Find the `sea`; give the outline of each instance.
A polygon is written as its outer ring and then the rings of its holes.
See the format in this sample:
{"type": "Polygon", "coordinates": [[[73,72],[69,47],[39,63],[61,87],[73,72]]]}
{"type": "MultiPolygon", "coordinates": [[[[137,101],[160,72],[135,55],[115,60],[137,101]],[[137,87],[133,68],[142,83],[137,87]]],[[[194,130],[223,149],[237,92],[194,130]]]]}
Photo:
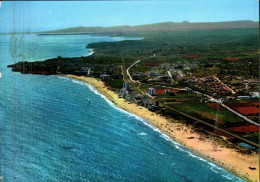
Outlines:
{"type": "Polygon", "coordinates": [[[131,38],[89,35],[48,35],[26,34],[0,34],[0,71],[2,75],[0,79],[0,101],[1,165],[0,174],[3,182],[86,182],[113,181],[122,182],[126,181],[133,182],[165,182],[217,182],[244,181],[177,143],[142,119],[117,107],[97,91],[90,85],[76,80],[59,76],[50,76],[26,74],[11,71],[11,69],[6,66],[21,61],[38,61],[59,56],[66,57],[78,57],[92,54],[93,50],[85,48],[89,43],[99,42],[120,41],[128,39],[139,40],[135,38],[131,38]]]}

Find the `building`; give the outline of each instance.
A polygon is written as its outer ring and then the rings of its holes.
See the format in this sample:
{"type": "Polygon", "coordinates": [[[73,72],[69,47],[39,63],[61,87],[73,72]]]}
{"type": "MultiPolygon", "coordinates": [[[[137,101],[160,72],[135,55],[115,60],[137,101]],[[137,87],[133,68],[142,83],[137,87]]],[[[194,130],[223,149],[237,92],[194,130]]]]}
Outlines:
{"type": "Polygon", "coordinates": [[[250,92],[251,97],[254,98],[259,98],[259,92],[250,92]]]}
{"type": "Polygon", "coordinates": [[[192,93],[192,89],[187,87],[186,90],[188,93],[192,93]]]}
{"type": "Polygon", "coordinates": [[[243,99],[241,100],[245,99],[249,99],[251,97],[247,96],[237,96],[237,99],[243,99]]]}
{"type": "Polygon", "coordinates": [[[123,83],[123,88],[127,89],[125,90],[130,90],[130,84],[126,82],[123,83]]]}
{"type": "Polygon", "coordinates": [[[153,96],[157,95],[155,93],[155,89],[153,88],[149,88],[147,92],[148,92],[149,95],[153,96]]]}
{"type": "Polygon", "coordinates": [[[129,95],[128,91],[124,88],[120,90],[118,94],[120,99],[121,98],[123,97],[124,98],[129,95]]]}
{"type": "Polygon", "coordinates": [[[101,74],[103,75],[100,75],[100,77],[103,81],[104,80],[110,79],[110,75],[105,74],[101,74]]]}
{"type": "Polygon", "coordinates": [[[158,72],[150,71],[149,75],[150,73],[150,76],[159,76],[159,73],[158,72]]]}

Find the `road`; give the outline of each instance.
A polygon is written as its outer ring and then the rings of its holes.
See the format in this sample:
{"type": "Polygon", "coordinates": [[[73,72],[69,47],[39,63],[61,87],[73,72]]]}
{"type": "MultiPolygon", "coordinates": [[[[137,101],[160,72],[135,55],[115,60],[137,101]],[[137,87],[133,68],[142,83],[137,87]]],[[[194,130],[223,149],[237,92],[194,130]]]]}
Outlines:
{"type": "MultiPolygon", "coordinates": [[[[213,98],[213,97],[206,94],[205,94],[198,92],[195,91],[195,93],[201,94],[211,99],[212,101],[217,103],[231,112],[248,122],[257,126],[259,126],[259,123],[257,123],[253,121],[247,117],[235,111],[229,107],[222,103],[221,99],[218,100],[218,99],[213,98]]],[[[139,88],[139,87],[141,83],[139,81],[133,80],[129,72],[130,69],[135,65],[141,61],[142,60],[137,60],[136,62],[131,65],[131,66],[127,68],[126,73],[128,76],[130,80],[130,82],[138,83],[139,85],[137,89],[143,93],[139,88]]],[[[236,92],[223,83],[223,82],[214,75],[213,77],[222,84],[229,89],[232,93],[236,93],[236,92]]],[[[172,76],[169,70],[168,72],[169,76],[170,76],[172,81],[173,81],[172,76]]],[[[123,62],[124,64],[124,59],[123,62]]],[[[153,57],[152,55],[151,57],[153,57]]]]}
{"type": "Polygon", "coordinates": [[[225,84],[217,77],[214,75],[213,76],[217,81],[223,85],[233,93],[231,94],[236,94],[236,92],[225,84]]]}
{"type": "MultiPolygon", "coordinates": [[[[195,93],[204,95],[205,96],[211,99],[212,101],[217,103],[231,112],[248,122],[257,126],[259,126],[259,123],[257,123],[253,121],[247,117],[237,112],[226,105],[222,103],[221,99],[216,99],[211,96],[195,91],[195,93]]],[[[139,88],[139,87],[141,83],[139,81],[133,80],[129,72],[130,69],[135,65],[141,61],[142,60],[137,60],[136,62],[132,64],[128,69],[127,67],[126,73],[128,76],[130,80],[130,82],[138,83],[139,85],[137,89],[139,90],[139,92],[143,93],[139,88]]],[[[227,86],[220,80],[215,76],[214,77],[217,81],[218,79],[218,81],[229,89],[230,89],[232,93],[236,93],[234,91],[227,86]]],[[[172,80],[173,80],[170,72],[168,70],[168,73],[172,80]]]]}
{"type": "Polygon", "coordinates": [[[216,126],[208,123],[202,120],[196,118],[187,114],[172,108],[166,105],[162,104],[159,105],[164,106],[167,108],[171,110],[179,113],[187,117],[196,121],[204,124],[220,131],[234,137],[239,139],[247,143],[259,148],[259,144],[257,144],[251,141],[246,139],[234,134],[227,131],[223,129],[219,128],[216,126]]]}
{"type": "Polygon", "coordinates": [[[140,82],[138,81],[133,80],[129,72],[129,71],[133,66],[141,61],[142,60],[137,60],[136,62],[132,64],[129,68],[127,68],[126,72],[130,80],[130,81],[135,82],[140,82]]]}
{"type": "Polygon", "coordinates": [[[222,103],[221,99],[216,99],[211,96],[210,96],[206,94],[201,93],[197,91],[194,91],[194,93],[200,94],[205,96],[209,98],[210,98],[211,101],[216,103],[220,105],[236,115],[248,122],[257,126],[259,126],[259,123],[257,123],[253,121],[247,117],[237,112],[226,105],[222,103]]]}
{"type": "Polygon", "coordinates": [[[174,81],[172,77],[172,75],[170,71],[167,71],[167,72],[171,79],[172,83],[174,83],[174,81]]]}
{"type": "MultiPolygon", "coordinates": [[[[234,137],[239,139],[247,143],[259,148],[259,144],[257,144],[251,141],[241,137],[235,134],[229,132],[214,125],[208,123],[202,120],[196,118],[187,114],[172,108],[166,105],[160,103],[160,106],[163,106],[171,110],[179,113],[187,117],[196,121],[204,124],[220,131],[234,137]]],[[[125,81],[129,82],[133,89],[134,89],[139,93],[143,95],[146,95],[143,91],[139,89],[141,83],[138,81],[133,80],[129,72],[130,69],[135,65],[141,61],[142,60],[138,60],[129,67],[127,69],[125,75],[125,70],[123,66],[122,69],[123,74],[124,78],[124,82],[125,81]],[[135,82],[134,83],[138,82],[139,84],[138,88],[137,86],[136,88],[132,83],[135,82]],[[129,76],[129,80],[128,78],[129,76]]],[[[204,94],[195,91],[195,93],[201,94],[209,98],[213,101],[219,104],[230,111],[244,119],[252,124],[259,126],[259,124],[240,114],[230,108],[222,103],[221,99],[218,100],[206,94],[204,94]]],[[[156,100],[152,97],[151,98],[152,100],[156,100]]],[[[124,64],[124,59],[123,62],[124,64]]]]}
{"type": "Polygon", "coordinates": [[[142,84],[138,81],[133,80],[129,72],[129,69],[136,64],[142,60],[139,60],[134,63],[129,67],[126,70],[125,67],[125,63],[123,58],[122,56],[123,66],[121,66],[123,76],[123,80],[124,82],[129,83],[132,89],[138,91],[136,92],[142,95],[145,95],[145,93],[138,87],[142,84]],[[135,83],[138,83],[138,86],[135,85],[135,83]]]}
{"type": "Polygon", "coordinates": [[[221,100],[217,100],[219,101],[217,103],[221,105],[223,107],[227,109],[238,116],[242,118],[248,122],[257,126],[259,126],[259,123],[257,123],[253,121],[245,116],[235,111],[229,107],[224,104],[223,104],[221,100]]]}

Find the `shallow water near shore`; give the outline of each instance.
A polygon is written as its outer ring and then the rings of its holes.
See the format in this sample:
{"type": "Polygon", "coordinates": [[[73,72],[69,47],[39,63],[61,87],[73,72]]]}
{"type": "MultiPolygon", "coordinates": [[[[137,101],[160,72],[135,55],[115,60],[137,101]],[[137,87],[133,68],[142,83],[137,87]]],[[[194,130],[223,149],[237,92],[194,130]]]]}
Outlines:
{"type": "Polygon", "coordinates": [[[86,45],[92,42],[125,40],[122,38],[98,37],[87,35],[44,36],[28,35],[0,35],[0,71],[2,75],[0,83],[1,153],[1,175],[4,181],[129,181],[215,181],[243,181],[237,177],[195,154],[180,145],[142,119],[117,107],[88,84],[71,79],[57,76],[49,76],[22,74],[13,72],[5,66],[21,60],[29,61],[38,60],[59,56],[70,57],[82,56],[90,54],[91,50],[84,49],[86,45]]]}

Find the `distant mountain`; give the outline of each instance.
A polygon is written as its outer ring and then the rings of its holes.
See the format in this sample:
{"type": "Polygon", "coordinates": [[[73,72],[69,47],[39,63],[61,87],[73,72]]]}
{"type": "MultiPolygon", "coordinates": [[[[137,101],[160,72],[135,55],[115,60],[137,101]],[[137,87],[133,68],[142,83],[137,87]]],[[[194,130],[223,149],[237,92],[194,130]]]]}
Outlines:
{"type": "Polygon", "coordinates": [[[249,21],[234,21],[220,22],[198,23],[192,23],[185,21],[181,23],[167,22],[150,24],[134,26],[130,26],[124,25],[124,26],[102,27],[82,27],[84,26],[75,27],[44,32],[45,33],[84,33],[105,34],[118,34],[133,33],[160,32],[169,32],[182,31],[203,30],[209,30],[230,29],[255,28],[259,28],[259,22],[249,21]]]}

